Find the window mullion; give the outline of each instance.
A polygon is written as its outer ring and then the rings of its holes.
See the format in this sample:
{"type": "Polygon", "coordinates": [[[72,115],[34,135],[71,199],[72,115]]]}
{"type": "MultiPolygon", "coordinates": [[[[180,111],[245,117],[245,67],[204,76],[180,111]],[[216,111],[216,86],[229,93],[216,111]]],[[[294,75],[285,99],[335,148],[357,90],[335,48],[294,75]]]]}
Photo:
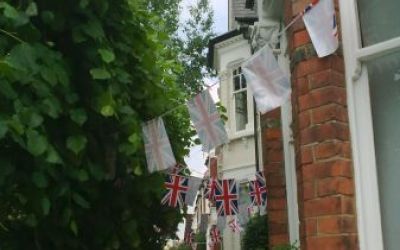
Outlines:
{"type": "Polygon", "coordinates": [[[360,49],[356,51],[355,55],[357,59],[363,62],[372,60],[382,56],[390,54],[400,50],[400,37],[399,37],[389,40],[373,45],[360,49]]]}

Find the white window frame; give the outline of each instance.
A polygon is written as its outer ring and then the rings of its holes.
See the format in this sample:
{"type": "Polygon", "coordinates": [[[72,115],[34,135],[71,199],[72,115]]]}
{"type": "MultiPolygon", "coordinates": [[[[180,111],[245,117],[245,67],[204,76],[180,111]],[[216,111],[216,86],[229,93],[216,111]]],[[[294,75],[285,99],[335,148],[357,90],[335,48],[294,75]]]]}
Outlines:
{"type": "Polygon", "coordinates": [[[360,250],[384,250],[382,233],[380,203],[379,194],[373,128],[370,96],[368,80],[368,74],[365,62],[369,61],[400,50],[400,37],[395,38],[366,47],[362,48],[361,37],[361,33],[356,0],[339,0],[340,6],[340,12],[346,75],[346,79],[347,99],[351,137],[354,168],[356,195],[357,219],[360,250]]]}
{"type": "Polygon", "coordinates": [[[228,72],[228,87],[227,91],[230,98],[228,110],[229,117],[228,121],[229,125],[229,140],[233,140],[248,136],[254,136],[254,122],[253,99],[252,101],[253,96],[251,91],[249,87],[248,87],[246,82],[247,100],[247,106],[248,122],[245,127],[245,129],[237,131],[236,128],[236,114],[235,109],[236,105],[235,101],[235,93],[238,93],[238,91],[235,91],[234,88],[233,71],[239,68],[245,59],[241,59],[230,63],[227,68],[228,72]]]}

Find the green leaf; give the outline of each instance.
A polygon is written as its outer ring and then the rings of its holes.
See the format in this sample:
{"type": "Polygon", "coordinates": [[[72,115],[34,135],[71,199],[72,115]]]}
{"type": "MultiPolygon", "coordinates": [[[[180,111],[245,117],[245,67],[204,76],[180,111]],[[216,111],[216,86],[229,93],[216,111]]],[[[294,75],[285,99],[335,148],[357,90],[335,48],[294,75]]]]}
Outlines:
{"type": "Polygon", "coordinates": [[[142,168],[140,166],[136,166],[134,169],[134,174],[138,176],[141,176],[143,173],[142,168]]]}
{"type": "Polygon", "coordinates": [[[78,177],[79,181],[84,182],[88,181],[89,177],[87,171],[83,169],[82,169],[78,171],[78,177]]]}
{"type": "Polygon", "coordinates": [[[74,152],[76,154],[80,153],[85,147],[87,143],[87,140],[85,136],[79,135],[77,136],[71,136],[67,138],[67,148],[74,152]]]}
{"type": "Polygon", "coordinates": [[[51,202],[50,201],[47,197],[43,197],[41,202],[42,210],[44,215],[48,215],[50,211],[51,206],[51,202]]]}
{"type": "Polygon", "coordinates": [[[77,205],[81,206],[81,207],[86,209],[90,208],[90,203],[86,200],[80,195],[78,193],[74,193],[72,197],[72,198],[77,205]]]}
{"type": "Polygon", "coordinates": [[[72,212],[71,208],[67,207],[63,210],[62,219],[63,223],[67,223],[71,221],[70,220],[72,216],[72,212]]]}
{"type": "Polygon", "coordinates": [[[27,149],[32,155],[37,156],[42,155],[46,150],[48,146],[48,143],[46,137],[40,134],[35,130],[28,130],[27,135],[27,149]]]}
{"type": "Polygon", "coordinates": [[[75,220],[72,220],[70,223],[70,229],[74,234],[76,237],[78,234],[78,228],[77,224],[75,220]]]}
{"type": "Polygon", "coordinates": [[[98,51],[101,56],[102,60],[107,63],[109,63],[115,60],[115,55],[111,50],[105,49],[99,49],[98,51]]]}
{"type": "Polygon", "coordinates": [[[4,7],[4,16],[10,19],[17,19],[19,16],[19,14],[17,10],[12,6],[6,3],[2,3],[2,6],[0,7],[4,7]]]}
{"type": "Polygon", "coordinates": [[[32,180],[35,185],[39,188],[46,188],[48,186],[48,182],[46,176],[41,172],[37,172],[37,171],[32,174],[32,180]]]}
{"type": "Polygon", "coordinates": [[[28,16],[36,16],[38,13],[37,6],[35,2],[31,2],[25,12],[28,16]]]}
{"type": "Polygon", "coordinates": [[[51,146],[50,147],[49,145],[48,150],[46,161],[50,163],[57,164],[62,163],[62,160],[60,156],[56,150],[51,146]]]}
{"type": "Polygon", "coordinates": [[[5,81],[1,81],[3,82],[0,82],[0,93],[1,93],[8,99],[13,99],[17,98],[18,95],[17,94],[9,82],[5,81]]]}
{"type": "Polygon", "coordinates": [[[110,117],[114,115],[115,113],[115,112],[114,108],[110,105],[107,105],[102,107],[100,112],[101,112],[102,115],[106,117],[110,117]]]}
{"type": "Polygon", "coordinates": [[[29,117],[30,115],[29,120],[29,125],[31,128],[35,128],[41,125],[43,121],[43,117],[41,115],[31,111],[29,117]]]}
{"type": "Polygon", "coordinates": [[[82,26],[83,31],[88,35],[93,38],[95,39],[99,39],[103,37],[104,37],[104,32],[100,22],[97,19],[91,18],[88,23],[82,26]]]}
{"type": "Polygon", "coordinates": [[[101,80],[109,79],[111,78],[111,74],[105,69],[101,68],[94,68],[90,70],[90,75],[91,73],[92,78],[96,80],[96,79],[101,80]]]}
{"type": "Polygon", "coordinates": [[[40,72],[43,79],[47,82],[52,86],[55,86],[57,83],[57,77],[54,71],[53,70],[46,67],[42,67],[40,72]]]}
{"type": "Polygon", "coordinates": [[[49,97],[43,101],[41,107],[43,112],[55,119],[59,117],[60,113],[62,112],[61,107],[59,100],[54,97],[49,97]]]}
{"type": "Polygon", "coordinates": [[[0,120],[0,139],[4,138],[8,130],[8,126],[7,125],[4,121],[0,120]]]}
{"type": "Polygon", "coordinates": [[[70,115],[71,119],[79,125],[83,125],[87,120],[87,115],[84,109],[80,108],[78,108],[70,111],[70,115]]]}

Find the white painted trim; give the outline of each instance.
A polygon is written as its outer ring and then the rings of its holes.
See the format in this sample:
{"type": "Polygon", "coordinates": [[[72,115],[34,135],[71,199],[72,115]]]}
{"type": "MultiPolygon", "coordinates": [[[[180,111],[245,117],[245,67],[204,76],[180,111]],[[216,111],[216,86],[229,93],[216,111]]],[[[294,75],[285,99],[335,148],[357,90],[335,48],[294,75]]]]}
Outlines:
{"type": "MultiPolygon", "coordinates": [[[[296,164],[295,157],[294,140],[291,125],[293,121],[292,116],[292,105],[290,97],[289,99],[281,108],[281,125],[283,142],[284,160],[286,187],[286,195],[288,211],[288,221],[290,242],[292,243],[296,242],[300,244],[299,228],[300,224],[298,209],[297,182],[296,164]]],[[[287,76],[290,76],[290,64],[286,53],[278,53],[278,62],[281,68],[287,76]]],[[[280,40],[282,49],[287,47],[287,39],[286,35],[282,35],[280,40]]]]}
{"type": "Polygon", "coordinates": [[[292,243],[296,242],[300,243],[299,238],[299,217],[298,210],[297,187],[297,179],[295,161],[295,153],[291,130],[292,116],[292,105],[290,100],[282,106],[281,111],[282,130],[285,166],[286,189],[287,197],[288,214],[289,234],[290,242],[292,243]]]}
{"type": "Polygon", "coordinates": [[[400,37],[398,37],[376,44],[360,49],[356,51],[355,56],[358,60],[363,61],[369,61],[395,52],[399,50],[400,50],[400,37]]]}
{"type": "Polygon", "coordinates": [[[341,23],[347,25],[342,25],[343,48],[344,52],[346,76],[347,99],[351,137],[355,180],[356,198],[357,216],[359,243],[361,250],[384,250],[382,233],[379,191],[375,151],[371,106],[367,67],[363,62],[368,61],[400,49],[400,38],[393,39],[367,47],[362,48],[356,0],[340,0],[341,23]],[[354,72],[356,72],[356,76],[352,77],[354,72]]]}

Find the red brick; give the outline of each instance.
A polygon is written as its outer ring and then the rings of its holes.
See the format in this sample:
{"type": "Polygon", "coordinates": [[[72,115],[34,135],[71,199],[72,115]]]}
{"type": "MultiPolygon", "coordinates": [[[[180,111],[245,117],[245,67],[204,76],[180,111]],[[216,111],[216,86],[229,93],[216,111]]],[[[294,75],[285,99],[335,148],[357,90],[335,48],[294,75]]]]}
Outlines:
{"type": "Polygon", "coordinates": [[[303,200],[310,200],[315,198],[315,193],[314,182],[306,182],[302,184],[303,194],[303,200]]]}
{"type": "Polygon", "coordinates": [[[297,78],[303,77],[307,75],[331,68],[331,61],[330,57],[320,58],[315,57],[308,60],[299,62],[297,66],[294,71],[294,76],[297,78]]]}
{"type": "Polygon", "coordinates": [[[333,122],[334,123],[326,123],[321,125],[317,125],[306,129],[300,132],[300,145],[304,145],[317,142],[322,142],[326,140],[339,139],[337,140],[348,141],[349,139],[349,130],[347,125],[342,124],[333,122]]]}
{"type": "Polygon", "coordinates": [[[322,217],[318,218],[318,233],[321,234],[333,234],[350,233],[354,233],[357,231],[356,228],[356,222],[354,216],[344,216],[338,215],[340,216],[334,216],[322,217]]]}
{"type": "Polygon", "coordinates": [[[285,187],[271,187],[271,188],[267,190],[268,196],[268,197],[275,198],[279,198],[286,197],[286,191],[285,187]]]}
{"type": "Polygon", "coordinates": [[[285,210],[278,210],[274,211],[270,211],[268,214],[268,220],[273,223],[277,223],[284,224],[286,223],[288,218],[287,219],[287,214],[285,210]]]}
{"type": "Polygon", "coordinates": [[[310,237],[306,239],[307,250],[357,250],[358,248],[357,241],[357,237],[354,235],[336,235],[334,236],[326,236],[314,237],[310,237]]]}
{"type": "Polygon", "coordinates": [[[344,106],[347,104],[346,95],[345,89],[340,87],[332,86],[316,89],[312,91],[305,95],[299,97],[298,101],[299,105],[299,110],[302,111],[312,108],[319,107],[325,105],[334,103],[339,104],[344,106]]]}
{"type": "Polygon", "coordinates": [[[305,128],[309,127],[311,124],[310,112],[306,111],[307,112],[301,112],[298,117],[298,119],[299,129],[302,130],[305,128]]]}
{"type": "Polygon", "coordinates": [[[304,10],[305,6],[306,8],[306,5],[310,3],[310,0],[296,0],[292,2],[292,10],[293,16],[297,15],[299,13],[304,10]]]}
{"type": "Polygon", "coordinates": [[[331,104],[323,106],[313,109],[312,112],[312,121],[314,125],[324,123],[322,122],[331,121],[337,121],[348,122],[348,116],[347,109],[341,105],[335,104],[331,104]]]}
{"type": "Polygon", "coordinates": [[[294,81],[295,87],[299,96],[306,94],[309,92],[309,88],[307,79],[304,77],[300,78],[299,78],[295,80],[294,81]]]}
{"type": "Polygon", "coordinates": [[[306,44],[311,43],[311,40],[307,30],[301,30],[303,31],[294,32],[293,37],[293,46],[296,48],[306,44]]]}
{"type": "Polygon", "coordinates": [[[332,55],[334,56],[331,56],[332,64],[332,69],[333,69],[339,72],[344,74],[345,73],[344,66],[344,61],[342,57],[336,55],[332,55]]]}
{"type": "Polygon", "coordinates": [[[353,195],[354,193],[354,185],[352,179],[341,177],[332,177],[334,178],[329,178],[323,179],[318,181],[318,196],[322,197],[328,195],[338,194],[349,195],[353,195]]]}
{"type": "Polygon", "coordinates": [[[331,69],[327,69],[313,74],[308,75],[307,77],[310,89],[314,89],[319,88],[330,85],[335,86],[344,87],[345,85],[345,81],[344,74],[331,69]]]}
{"type": "Polygon", "coordinates": [[[271,189],[271,187],[281,187],[285,185],[285,180],[283,176],[279,173],[275,173],[273,174],[267,174],[266,176],[266,180],[268,185],[268,189],[271,189]]]}
{"type": "MultiPolygon", "coordinates": [[[[289,237],[287,232],[283,234],[279,234],[275,235],[275,234],[269,236],[269,243],[271,247],[279,245],[288,244],[289,242],[289,237]]],[[[267,249],[266,247],[265,249],[267,249]]]]}
{"type": "Polygon", "coordinates": [[[352,166],[350,161],[342,160],[335,160],[330,162],[324,162],[306,165],[302,167],[301,172],[303,182],[304,181],[310,181],[321,178],[340,176],[347,177],[352,177],[352,166]]]}
{"type": "Polygon", "coordinates": [[[267,157],[266,162],[270,163],[275,162],[282,162],[283,160],[283,154],[282,150],[269,150],[267,153],[267,157]]]}
{"type": "Polygon", "coordinates": [[[324,159],[332,157],[336,157],[338,156],[346,158],[350,158],[350,145],[348,142],[332,141],[328,141],[330,142],[326,142],[316,145],[314,150],[315,154],[315,158],[318,160],[324,159]]]}
{"type": "Polygon", "coordinates": [[[281,128],[267,128],[265,132],[265,136],[267,140],[280,139],[282,137],[281,128]]]}
{"type": "Polygon", "coordinates": [[[304,220],[305,231],[307,236],[312,236],[317,234],[317,219],[315,218],[308,218],[304,220]]]}
{"type": "Polygon", "coordinates": [[[340,214],[342,210],[342,204],[341,197],[339,196],[336,196],[332,197],[324,197],[319,199],[313,200],[309,200],[304,202],[304,216],[307,217],[312,217],[322,215],[331,215],[340,214]]]}
{"type": "Polygon", "coordinates": [[[264,165],[264,172],[266,176],[269,173],[274,173],[281,172],[283,169],[282,163],[269,163],[264,165]]]}
{"type": "Polygon", "coordinates": [[[301,150],[300,155],[301,158],[300,161],[301,164],[306,164],[311,163],[313,162],[313,158],[312,147],[303,147],[299,150],[301,150]]]}
{"type": "Polygon", "coordinates": [[[267,204],[268,210],[286,210],[287,205],[287,201],[286,198],[281,198],[277,199],[269,199],[267,204]]]}

